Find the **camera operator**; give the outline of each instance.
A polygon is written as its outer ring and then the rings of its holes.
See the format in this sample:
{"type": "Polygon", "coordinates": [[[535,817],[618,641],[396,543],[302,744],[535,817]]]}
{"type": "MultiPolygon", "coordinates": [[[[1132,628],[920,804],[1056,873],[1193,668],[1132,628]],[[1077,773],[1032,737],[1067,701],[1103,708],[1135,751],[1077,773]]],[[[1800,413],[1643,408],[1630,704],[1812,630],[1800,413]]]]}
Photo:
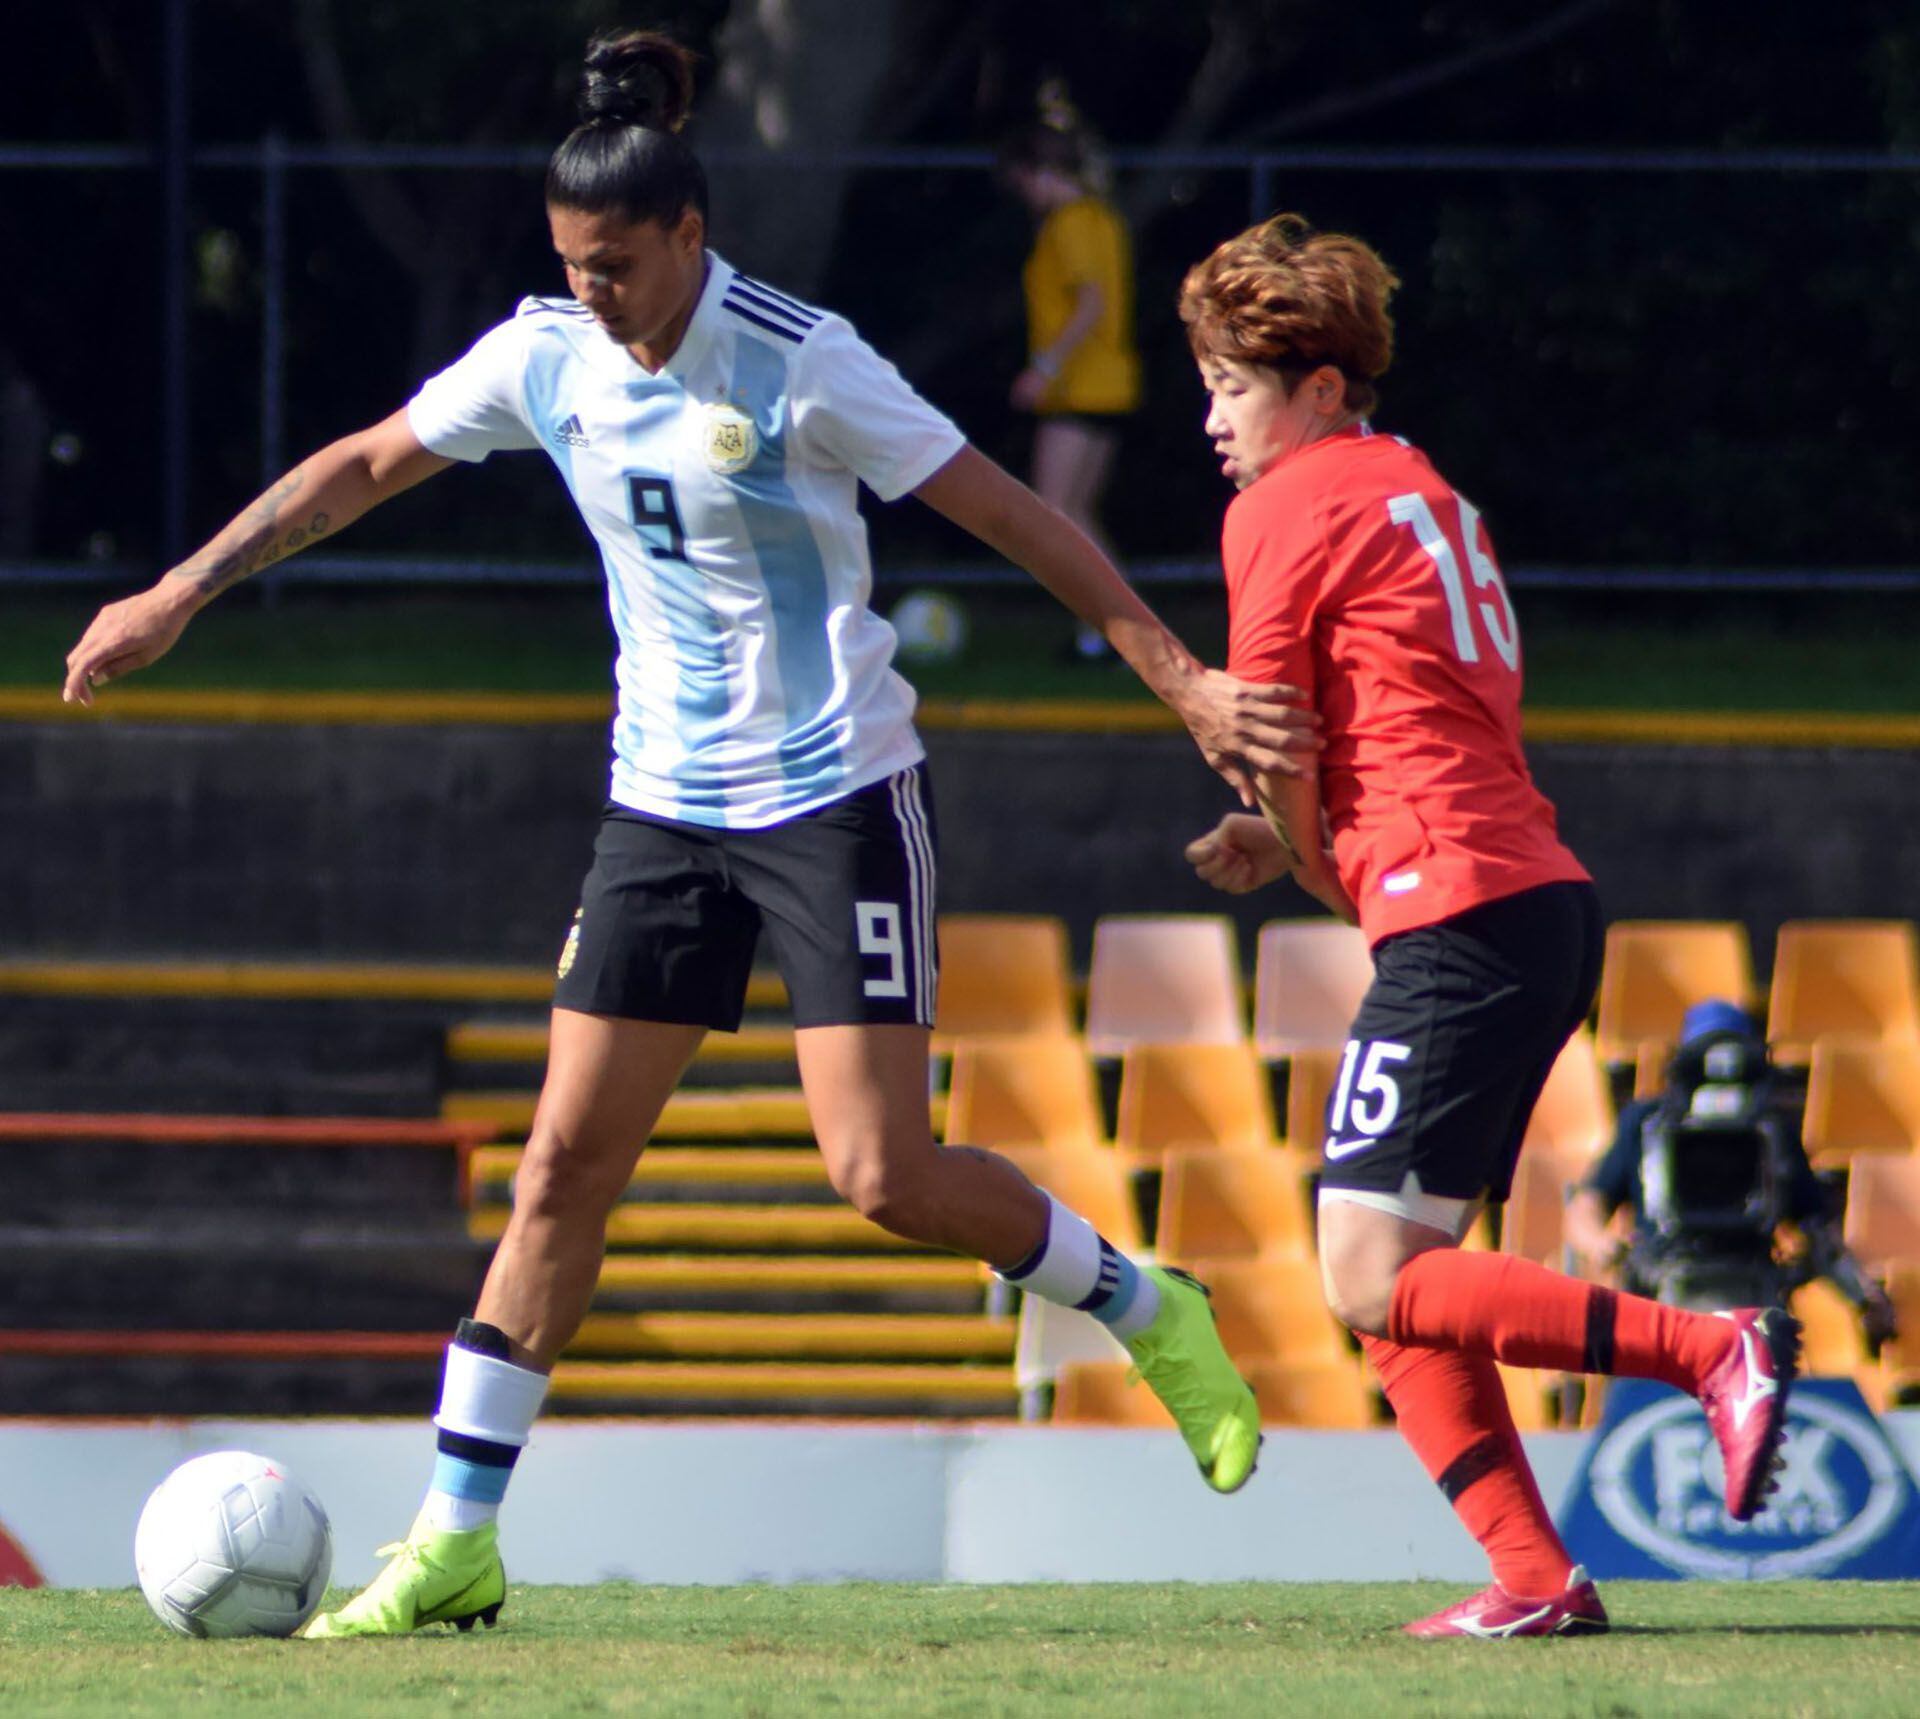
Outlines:
{"type": "Polygon", "coordinates": [[[1688,1009],[1662,1093],[1624,1108],[1613,1145],[1592,1168],[1568,1205],[1565,1228],[1569,1244],[1589,1276],[1618,1265],[1625,1289],[1689,1309],[1786,1303],[1795,1290],[1817,1277],[1829,1277],[1858,1310],[1871,1353],[1894,1334],[1894,1310],[1882,1286],[1866,1276],[1845,1247],[1825,1189],[1811,1169],[1795,1120],[1774,1102],[1774,1071],[1755,1021],[1742,1009],[1725,1001],[1707,1001],[1688,1009]],[[1783,1259],[1776,1249],[1776,1231],[1783,1222],[1793,1222],[1806,1242],[1804,1254],[1783,1259]],[[1630,1206],[1635,1222],[1631,1242],[1622,1242],[1607,1227],[1621,1206],[1630,1206]]]}

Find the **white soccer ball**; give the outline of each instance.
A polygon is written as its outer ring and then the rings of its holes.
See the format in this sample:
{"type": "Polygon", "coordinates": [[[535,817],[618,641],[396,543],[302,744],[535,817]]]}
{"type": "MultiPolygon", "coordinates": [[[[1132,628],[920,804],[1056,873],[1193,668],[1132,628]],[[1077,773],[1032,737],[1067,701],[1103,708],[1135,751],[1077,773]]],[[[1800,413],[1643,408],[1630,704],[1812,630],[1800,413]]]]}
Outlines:
{"type": "Polygon", "coordinates": [[[175,1469],[150,1496],[138,1521],[134,1550],[139,1583],[152,1610],[170,1629],[194,1637],[290,1636],[318,1610],[331,1572],[331,1532],[326,1514],[313,1493],[268,1458],[244,1452],[226,1451],[196,1457],[175,1469]]]}
{"type": "Polygon", "coordinates": [[[968,625],[964,609],[954,598],[938,591],[916,590],[899,599],[888,617],[897,637],[900,654],[909,660],[922,663],[945,663],[959,658],[967,643],[968,625]]]}

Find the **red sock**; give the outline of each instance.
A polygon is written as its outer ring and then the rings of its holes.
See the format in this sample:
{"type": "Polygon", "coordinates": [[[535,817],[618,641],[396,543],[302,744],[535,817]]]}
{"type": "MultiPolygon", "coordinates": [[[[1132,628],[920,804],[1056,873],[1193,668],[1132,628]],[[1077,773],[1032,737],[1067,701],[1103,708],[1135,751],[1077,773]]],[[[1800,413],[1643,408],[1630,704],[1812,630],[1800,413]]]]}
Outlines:
{"type": "Polygon", "coordinates": [[[1732,1326],[1710,1314],[1685,1311],[1559,1274],[1532,1262],[1504,1254],[1437,1248],[1415,1256],[1398,1271],[1389,1313],[1389,1334],[1395,1342],[1414,1346],[1461,1349],[1517,1366],[1655,1379],[1692,1393],[1735,1338],[1732,1326]]]}
{"type": "Polygon", "coordinates": [[[1514,1426],[1502,1382],[1493,1359],[1456,1350],[1408,1347],[1365,1335],[1360,1340],[1396,1412],[1399,1429],[1473,1537],[1489,1554],[1495,1581],[1518,1598],[1545,1598],[1563,1592],[1572,1562],[1553,1525],[1514,1426]]]}

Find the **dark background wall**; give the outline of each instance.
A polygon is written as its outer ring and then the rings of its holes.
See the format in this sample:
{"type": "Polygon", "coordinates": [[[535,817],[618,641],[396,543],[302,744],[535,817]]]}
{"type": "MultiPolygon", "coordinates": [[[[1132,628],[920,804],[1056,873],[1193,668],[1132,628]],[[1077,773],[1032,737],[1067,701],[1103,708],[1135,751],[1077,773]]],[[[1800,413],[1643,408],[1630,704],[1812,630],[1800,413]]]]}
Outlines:
{"type": "MultiPolygon", "coordinates": [[[[162,953],[544,962],[555,955],[575,901],[605,786],[605,733],[599,727],[209,727],[65,722],[0,727],[0,952],[122,957],[162,953]]],[[[1762,967],[1779,921],[1800,916],[1915,916],[1920,905],[1920,759],[1903,751],[1544,745],[1531,750],[1538,780],[1561,809],[1563,832],[1594,871],[1613,917],[1737,917],[1748,923],[1762,967]]],[[[1248,932],[1265,918],[1315,911],[1291,887],[1233,901],[1192,880],[1178,850],[1230,803],[1183,738],[936,732],[929,737],[942,839],[944,909],[1053,912],[1067,919],[1083,962],[1095,916],[1114,911],[1230,911],[1248,932]]]]}

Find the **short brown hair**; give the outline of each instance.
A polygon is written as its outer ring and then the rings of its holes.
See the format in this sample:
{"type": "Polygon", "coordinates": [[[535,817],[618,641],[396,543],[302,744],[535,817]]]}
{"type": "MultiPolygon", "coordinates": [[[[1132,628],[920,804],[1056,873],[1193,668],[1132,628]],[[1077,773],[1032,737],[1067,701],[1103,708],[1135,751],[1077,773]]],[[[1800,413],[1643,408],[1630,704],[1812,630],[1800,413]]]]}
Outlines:
{"type": "Polygon", "coordinates": [[[1357,237],[1315,232],[1303,216],[1280,214],[1230,239],[1188,271],[1180,289],[1179,308],[1196,359],[1222,359],[1275,369],[1290,388],[1303,376],[1324,365],[1336,366],[1345,378],[1347,406],[1364,414],[1378,404],[1373,382],[1387,370],[1392,358],[1393,326],[1387,303],[1400,282],[1377,253],[1357,237]]]}

